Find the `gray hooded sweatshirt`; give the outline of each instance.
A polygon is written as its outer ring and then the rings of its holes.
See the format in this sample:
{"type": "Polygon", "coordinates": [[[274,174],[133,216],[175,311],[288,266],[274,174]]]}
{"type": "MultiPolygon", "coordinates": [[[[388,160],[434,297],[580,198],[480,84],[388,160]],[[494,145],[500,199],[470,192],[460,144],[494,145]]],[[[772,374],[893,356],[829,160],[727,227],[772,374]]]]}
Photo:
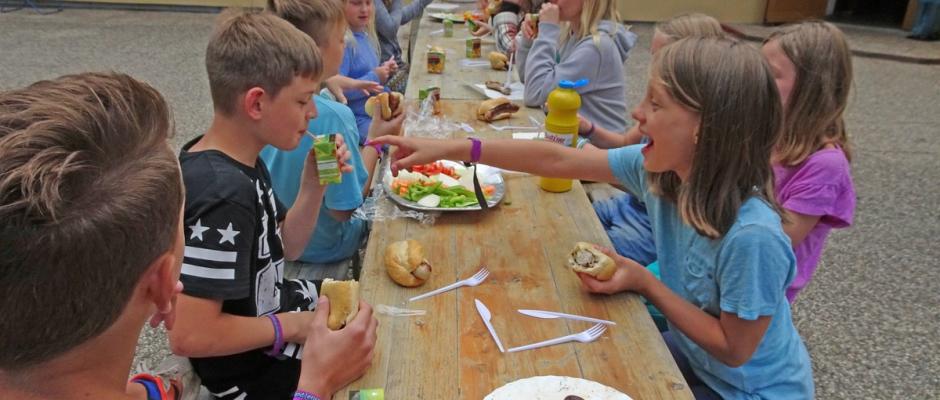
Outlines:
{"type": "Polygon", "coordinates": [[[374,0],[375,14],[375,26],[380,46],[380,63],[386,61],[393,56],[398,64],[402,66],[402,50],[397,38],[398,36],[399,27],[409,22],[415,18],[420,17],[425,7],[433,1],[431,0],[413,0],[409,5],[405,6],[401,0],[391,0],[387,7],[384,0],[374,0]]]}
{"type": "Polygon", "coordinates": [[[519,77],[525,84],[524,101],[527,106],[538,107],[545,103],[550,92],[556,88],[561,80],[575,81],[584,78],[590,79],[590,83],[578,89],[582,102],[580,114],[597,125],[616,132],[624,132],[627,124],[627,107],[626,102],[624,64],[636,41],[636,35],[620,24],[609,20],[602,20],[598,25],[599,44],[595,42],[592,34],[578,40],[568,40],[559,50],[560,25],[540,21],[538,35],[534,41],[527,40],[523,35],[517,35],[517,55],[519,77]]]}

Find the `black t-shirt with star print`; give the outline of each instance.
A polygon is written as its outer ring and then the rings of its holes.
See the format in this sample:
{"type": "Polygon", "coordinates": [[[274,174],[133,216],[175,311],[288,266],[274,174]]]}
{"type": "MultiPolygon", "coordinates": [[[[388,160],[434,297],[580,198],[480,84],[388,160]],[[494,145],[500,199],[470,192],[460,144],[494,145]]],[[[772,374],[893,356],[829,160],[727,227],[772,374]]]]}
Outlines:
{"type": "MultiPolygon", "coordinates": [[[[184,218],[185,230],[185,249],[180,281],[184,283],[184,294],[196,297],[222,301],[222,312],[242,316],[260,316],[281,311],[284,265],[283,248],[277,223],[286,216],[286,208],[276,198],[271,187],[269,174],[263,162],[258,158],[254,167],[241,164],[220,151],[210,150],[195,152],[187,151],[201,136],[184,145],[179,157],[186,191],[184,218]]],[[[223,380],[254,370],[274,361],[259,349],[234,356],[192,359],[196,371],[204,381],[223,380]]]]}

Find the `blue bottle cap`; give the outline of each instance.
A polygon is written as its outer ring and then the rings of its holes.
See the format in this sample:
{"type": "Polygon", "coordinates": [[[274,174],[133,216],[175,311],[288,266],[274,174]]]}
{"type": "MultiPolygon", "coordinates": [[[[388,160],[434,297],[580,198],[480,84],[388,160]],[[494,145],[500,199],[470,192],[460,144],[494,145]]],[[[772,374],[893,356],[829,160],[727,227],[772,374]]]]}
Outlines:
{"type": "Polygon", "coordinates": [[[561,80],[559,83],[559,87],[565,89],[573,89],[581,87],[589,84],[589,79],[582,79],[573,82],[569,80],[561,80]]]}

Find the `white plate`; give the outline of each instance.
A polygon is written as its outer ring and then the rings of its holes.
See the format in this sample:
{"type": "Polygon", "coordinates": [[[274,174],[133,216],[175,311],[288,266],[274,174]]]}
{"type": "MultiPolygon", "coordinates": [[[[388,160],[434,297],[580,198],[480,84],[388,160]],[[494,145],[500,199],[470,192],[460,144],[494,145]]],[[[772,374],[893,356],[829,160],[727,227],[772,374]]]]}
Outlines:
{"type": "Polygon", "coordinates": [[[632,400],[630,397],[614,389],[593,381],[578,378],[558,376],[540,376],[517,380],[495,390],[484,398],[484,400],[561,400],[570,395],[578,396],[586,400],[632,400]]]}
{"type": "Polygon", "coordinates": [[[470,85],[473,89],[479,92],[488,98],[491,99],[502,97],[506,97],[512,101],[522,101],[524,98],[524,85],[520,82],[514,82],[510,84],[510,95],[507,96],[497,91],[486,88],[485,84],[476,84],[470,85]]]}
{"type": "MultiPolygon", "coordinates": [[[[489,207],[494,207],[501,201],[505,194],[506,190],[505,182],[502,176],[501,169],[481,164],[477,164],[479,181],[481,185],[493,185],[495,188],[493,195],[486,200],[489,207]]],[[[394,202],[408,208],[423,211],[472,211],[481,209],[478,204],[466,207],[455,208],[433,207],[426,207],[395,194],[391,189],[391,185],[394,178],[389,167],[386,167],[383,181],[386,191],[394,202]]],[[[446,160],[439,161],[445,166],[449,167],[462,166],[462,163],[446,160]]]]}
{"type": "Polygon", "coordinates": [[[447,12],[452,11],[460,7],[458,4],[442,3],[431,3],[425,8],[426,10],[435,11],[447,12]]]}
{"type": "Polygon", "coordinates": [[[458,24],[462,24],[465,22],[462,14],[452,13],[437,12],[435,13],[431,13],[427,14],[429,18],[433,19],[433,20],[441,22],[446,19],[458,24]]]}

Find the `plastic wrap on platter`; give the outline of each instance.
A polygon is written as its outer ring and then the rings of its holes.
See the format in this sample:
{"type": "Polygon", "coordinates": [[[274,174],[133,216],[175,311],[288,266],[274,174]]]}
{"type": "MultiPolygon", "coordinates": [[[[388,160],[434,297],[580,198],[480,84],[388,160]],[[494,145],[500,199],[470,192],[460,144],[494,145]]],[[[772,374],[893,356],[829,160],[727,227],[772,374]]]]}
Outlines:
{"type": "Polygon", "coordinates": [[[355,211],[353,216],[360,219],[372,221],[385,221],[400,218],[409,218],[414,219],[423,224],[433,224],[440,212],[425,212],[403,208],[396,205],[389,197],[384,186],[381,182],[376,182],[373,191],[372,196],[368,197],[360,207],[355,211]]]}

